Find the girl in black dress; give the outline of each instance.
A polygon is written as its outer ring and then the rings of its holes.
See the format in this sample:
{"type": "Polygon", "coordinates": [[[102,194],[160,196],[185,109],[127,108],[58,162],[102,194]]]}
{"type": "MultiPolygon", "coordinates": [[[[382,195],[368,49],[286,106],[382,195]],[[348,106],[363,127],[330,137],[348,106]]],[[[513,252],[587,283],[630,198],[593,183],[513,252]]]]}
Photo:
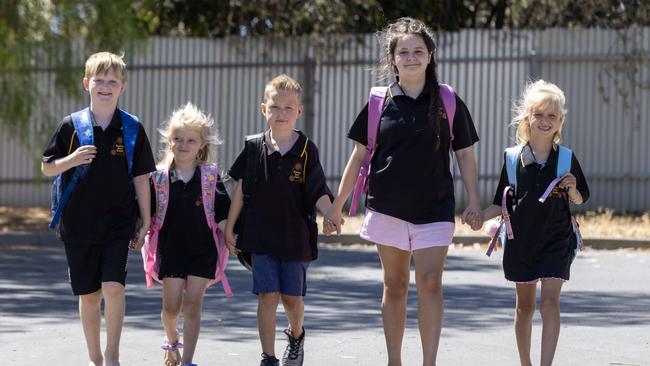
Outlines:
{"type": "Polygon", "coordinates": [[[506,241],[503,257],[503,266],[506,279],[516,283],[516,299],[515,330],[521,365],[532,365],[530,355],[532,324],[536,301],[536,285],[541,279],[541,308],[542,324],[541,365],[551,365],[554,355],[560,331],[560,316],[559,297],[563,283],[569,279],[570,267],[575,254],[576,242],[570,210],[570,203],[581,204],[589,198],[589,189],[575,154],[571,155],[570,170],[562,175],[554,187],[549,187],[557,177],[560,149],[561,129],[565,119],[565,96],[561,89],[549,82],[540,80],[527,85],[520,100],[515,106],[513,124],[517,126],[516,134],[518,154],[516,165],[516,193],[503,193],[510,184],[506,164],[503,168],[493,205],[484,210],[484,218],[489,219],[501,214],[503,196],[510,215],[513,238],[506,241]],[[548,189],[550,193],[544,203],[539,200],[548,189]]]}
{"type": "Polygon", "coordinates": [[[163,346],[165,366],[191,365],[199,334],[202,304],[206,287],[220,280],[227,295],[232,296],[224,271],[228,255],[222,234],[230,204],[230,200],[217,172],[216,165],[210,163],[213,159],[214,146],[221,141],[212,130],[214,120],[190,103],[175,111],[161,132],[164,156],[152,178],[154,196],[151,202],[155,204],[153,223],[144,250],[146,274],[163,283],[163,305],[161,317],[166,336],[163,346]],[[177,327],[181,309],[184,316],[182,345],[177,327]],[[183,346],[182,357],[180,350],[183,346]]]}

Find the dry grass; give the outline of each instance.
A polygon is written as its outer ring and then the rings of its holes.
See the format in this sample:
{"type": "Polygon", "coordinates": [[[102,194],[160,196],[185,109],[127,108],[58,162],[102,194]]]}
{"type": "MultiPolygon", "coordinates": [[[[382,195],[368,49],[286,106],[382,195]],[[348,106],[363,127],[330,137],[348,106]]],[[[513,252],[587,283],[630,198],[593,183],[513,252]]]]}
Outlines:
{"type": "MultiPolygon", "coordinates": [[[[616,214],[610,210],[595,212],[588,212],[578,216],[582,232],[585,237],[598,237],[650,239],[650,211],[637,215],[626,215],[616,214]]],[[[32,231],[41,232],[48,230],[48,225],[51,215],[49,209],[39,208],[22,208],[0,207],[0,232],[32,231]]],[[[358,234],[364,216],[359,215],[351,218],[345,217],[346,223],[343,228],[343,234],[358,234]]],[[[474,232],[466,225],[462,225],[458,216],[456,222],[456,235],[482,235],[482,231],[474,232]]]]}

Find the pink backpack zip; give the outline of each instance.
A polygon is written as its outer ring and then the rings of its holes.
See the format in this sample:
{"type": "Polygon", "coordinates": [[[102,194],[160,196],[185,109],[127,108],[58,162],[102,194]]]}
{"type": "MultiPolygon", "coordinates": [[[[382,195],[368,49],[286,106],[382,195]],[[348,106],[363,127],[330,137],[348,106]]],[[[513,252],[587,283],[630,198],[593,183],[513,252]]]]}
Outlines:
{"type": "MultiPolygon", "coordinates": [[[[376,148],[376,142],[381,116],[383,112],[385,99],[388,91],[388,87],[372,87],[368,99],[368,122],[367,143],[366,147],[367,153],[362,163],[356,183],[349,212],[349,216],[354,216],[356,213],[360,192],[367,194],[367,180],[370,170],[370,164],[376,148]]],[[[453,125],[456,108],[456,102],[454,90],[450,85],[440,83],[439,86],[439,91],[447,117],[449,125],[450,137],[450,141],[454,141],[453,125]]],[[[452,147],[450,143],[450,163],[452,156],[452,147]]]]}
{"type": "MultiPolygon", "coordinates": [[[[145,238],[145,244],[141,251],[143,259],[146,283],[148,288],[153,287],[153,280],[161,282],[158,275],[160,260],[157,254],[159,233],[163,225],[169,201],[169,172],[165,168],[152,173],[152,178],[155,192],[156,206],[151,227],[145,238]]],[[[214,203],[217,181],[217,164],[200,164],[201,177],[202,199],[205,215],[216,245],[218,256],[218,260],[214,279],[209,282],[208,287],[220,281],[227,297],[233,296],[225,271],[227,265],[229,254],[225,245],[223,234],[218,228],[214,215],[215,210],[214,203]]]]}

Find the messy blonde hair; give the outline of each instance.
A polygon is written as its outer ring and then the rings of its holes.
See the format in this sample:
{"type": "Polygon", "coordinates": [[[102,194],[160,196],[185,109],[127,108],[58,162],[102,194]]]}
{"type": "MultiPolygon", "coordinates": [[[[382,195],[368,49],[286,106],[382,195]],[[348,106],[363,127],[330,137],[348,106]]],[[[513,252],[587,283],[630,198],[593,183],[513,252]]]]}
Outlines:
{"type": "Polygon", "coordinates": [[[282,90],[296,92],[300,100],[302,97],[302,88],[300,84],[296,80],[285,74],[281,74],[270,81],[266,84],[264,94],[264,102],[266,103],[272,91],[280,91],[282,90]]]}
{"type": "Polygon", "coordinates": [[[199,164],[213,162],[216,160],[214,148],[223,142],[217,132],[213,130],[214,122],[213,118],[208,114],[206,114],[193,104],[189,102],[188,103],[174,110],[168,120],[164,123],[162,128],[158,130],[161,135],[161,152],[162,158],[159,164],[160,167],[167,169],[171,166],[174,156],[171,147],[171,142],[177,130],[183,128],[191,128],[200,132],[202,143],[206,145],[200,150],[197,156],[197,161],[199,164]]]}
{"type": "MultiPolygon", "coordinates": [[[[512,120],[512,125],[516,126],[516,144],[525,144],[529,142],[530,138],[530,127],[528,123],[522,123],[527,117],[529,118],[534,110],[538,108],[544,109],[551,105],[556,105],[562,114],[561,118],[567,114],[565,107],[565,96],[563,91],[556,85],[550,82],[540,79],[540,80],[528,82],[525,87],[521,98],[515,102],[513,109],[514,116],[512,120]]],[[[553,137],[553,144],[556,145],[560,143],[561,139],[561,131],[562,125],[553,137]]]]}
{"type": "Polygon", "coordinates": [[[117,74],[121,78],[122,82],[126,82],[126,77],[125,73],[126,69],[126,64],[123,59],[124,55],[118,55],[108,52],[99,52],[91,55],[87,60],[85,64],[85,72],[84,77],[89,79],[96,76],[105,74],[110,70],[117,74]]]}

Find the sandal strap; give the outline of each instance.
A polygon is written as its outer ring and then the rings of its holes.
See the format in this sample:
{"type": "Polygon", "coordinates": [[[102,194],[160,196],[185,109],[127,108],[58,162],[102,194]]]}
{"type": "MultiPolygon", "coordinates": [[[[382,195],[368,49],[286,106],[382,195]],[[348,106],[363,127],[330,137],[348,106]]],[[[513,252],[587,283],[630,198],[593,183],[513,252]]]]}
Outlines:
{"type": "Polygon", "coordinates": [[[170,344],[166,337],[164,341],[160,348],[166,351],[176,351],[181,348],[183,348],[183,344],[181,343],[179,339],[174,342],[170,344]]]}

